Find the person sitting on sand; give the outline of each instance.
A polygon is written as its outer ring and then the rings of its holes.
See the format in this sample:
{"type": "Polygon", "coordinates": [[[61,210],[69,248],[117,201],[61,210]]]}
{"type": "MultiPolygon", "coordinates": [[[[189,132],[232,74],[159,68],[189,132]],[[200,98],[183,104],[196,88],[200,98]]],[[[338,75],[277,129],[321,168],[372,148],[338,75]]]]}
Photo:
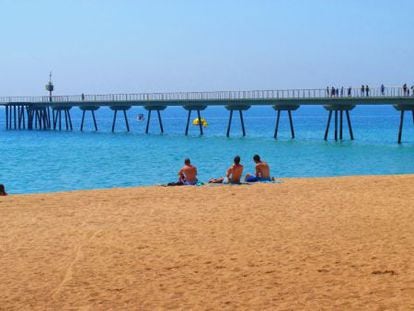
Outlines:
{"type": "Polygon", "coordinates": [[[268,164],[260,159],[260,156],[256,154],[257,155],[254,155],[253,159],[256,164],[255,169],[256,171],[255,176],[248,174],[246,175],[245,180],[247,182],[255,182],[270,181],[272,180],[270,176],[270,169],[268,164]]]}
{"type": "Polygon", "coordinates": [[[234,159],[234,164],[229,168],[228,169],[226,173],[226,177],[224,179],[223,177],[210,179],[208,183],[219,183],[240,184],[240,180],[242,175],[243,169],[243,165],[240,164],[240,158],[241,157],[237,156],[234,159]]]}
{"type": "Polygon", "coordinates": [[[5,186],[2,184],[0,184],[0,196],[6,196],[7,194],[5,190],[5,186]]]}
{"type": "Polygon", "coordinates": [[[197,169],[195,166],[191,165],[190,159],[186,158],[184,162],[184,166],[182,167],[178,173],[179,178],[178,182],[169,183],[168,186],[172,186],[191,185],[196,185],[198,181],[197,178],[197,169]]]}

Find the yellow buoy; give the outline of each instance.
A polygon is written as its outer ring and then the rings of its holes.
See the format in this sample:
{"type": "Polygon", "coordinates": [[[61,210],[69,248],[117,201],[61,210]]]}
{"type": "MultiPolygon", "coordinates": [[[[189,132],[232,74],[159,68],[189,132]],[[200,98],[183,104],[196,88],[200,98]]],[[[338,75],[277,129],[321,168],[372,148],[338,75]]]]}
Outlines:
{"type": "MultiPolygon", "coordinates": [[[[201,118],[201,123],[203,127],[207,127],[208,125],[207,121],[203,118],[201,118]]],[[[192,123],[194,126],[198,126],[199,124],[199,120],[200,119],[196,118],[192,121],[192,123]]]]}

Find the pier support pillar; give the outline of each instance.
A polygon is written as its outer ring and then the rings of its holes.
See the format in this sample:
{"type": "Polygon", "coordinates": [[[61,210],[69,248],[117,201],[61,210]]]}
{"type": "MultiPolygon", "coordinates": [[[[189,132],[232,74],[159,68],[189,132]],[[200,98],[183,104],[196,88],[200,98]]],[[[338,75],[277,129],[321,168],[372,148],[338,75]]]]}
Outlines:
{"type": "Polygon", "coordinates": [[[10,129],[9,128],[9,105],[5,105],[5,120],[6,130],[10,129]]]}
{"type": "Polygon", "coordinates": [[[111,106],[110,109],[114,111],[114,116],[112,126],[112,132],[114,132],[116,123],[117,113],[119,111],[123,111],[124,119],[127,132],[131,131],[130,130],[129,124],[126,111],[130,109],[132,107],[130,106],[111,106]]]}
{"type": "Polygon", "coordinates": [[[276,121],[274,134],[274,138],[277,139],[281,113],[283,111],[287,111],[288,114],[290,127],[291,137],[293,140],[295,137],[295,133],[293,124],[292,111],[298,110],[297,109],[301,106],[297,105],[276,105],[272,107],[274,108],[273,109],[277,111],[276,121]]]}
{"type": "Polygon", "coordinates": [[[47,130],[51,128],[50,112],[49,114],[48,111],[49,107],[45,106],[32,104],[27,104],[26,108],[27,118],[27,128],[30,130],[36,129],[47,130]]]}
{"type": "Polygon", "coordinates": [[[343,139],[343,115],[345,112],[349,133],[350,139],[354,141],[354,138],[351,121],[350,114],[349,112],[356,106],[350,105],[339,104],[337,105],[327,105],[323,107],[328,111],[328,119],[325,131],[324,140],[328,140],[329,131],[332,118],[332,114],[334,113],[334,137],[335,141],[338,141],[338,133],[339,135],[339,140],[342,141],[343,139]]]}
{"type": "Polygon", "coordinates": [[[97,110],[101,107],[97,106],[81,106],[79,107],[82,111],[82,117],[81,122],[80,131],[83,131],[86,112],[86,111],[90,111],[93,119],[94,127],[95,131],[98,131],[97,123],[95,113],[96,109],[97,110]]]}
{"type": "Polygon", "coordinates": [[[144,108],[148,111],[146,127],[145,131],[145,135],[149,133],[149,129],[151,116],[152,111],[157,111],[158,118],[161,135],[162,134],[164,133],[164,130],[161,115],[161,111],[165,110],[166,108],[166,106],[144,106],[144,108]]]}
{"type": "Polygon", "coordinates": [[[354,137],[352,127],[350,116],[349,110],[347,110],[345,111],[346,115],[347,121],[349,131],[350,139],[353,140],[354,140],[354,137]]]}
{"type": "Polygon", "coordinates": [[[403,105],[394,105],[394,108],[398,111],[400,111],[400,119],[398,133],[398,138],[397,140],[398,144],[401,144],[402,140],[403,125],[404,121],[404,116],[406,111],[411,111],[412,113],[413,123],[414,121],[414,105],[405,104],[407,105],[401,104],[403,105]]]}
{"type": "Polygon", "coordinates": [[[235,111],[239,111],[240,120],[241,124],[242,132],[243,137],[246,136],[245,123],[244,125],[243,111],[249,110],[250,106],[244,105],[229,105],[224,107],[228,110],[229,110],[230,114],[229,115],[229,120],[226,135],[228,137],[230,136],[231,124],[232,124],[233,112],[235,111]]]}
{"type": "Polygon", "coordinates": [[[13,105],[13,117],[14,125],[14,129],[17,129],[17,106],[15,105],[13,105]]]}
{"type": "Polygon", "coordinates": [[[185,133],[186,137],[188,135],[189,127],[191,120],[191,113],[194,109],[197,113],[197,116],[199,129],[200,135],[203,135],[203,126],[202,122],[201,113],[200,111],[204,110],[206,107],[207,106],[192,105],[194,106],[188,105],[187,106],[183,106],[184,109],[188,111],[187,123],[186,124],[185,133]]]}
{"type": "Polygon", "coordinates": [[[25,114],[26,107],[25,105],[22,105],[18,106],[18,128],[21,129],[26,129],[25,114]]]}
{"type": "Polygon", "coordinates": [[[5,105],[5,121],[6,129],[8,130],[13,129],[17,129],[21,130],[26,128],[26,122],[25,117],[26,105],[22,103],[11,103],[13,104],[9,104],[5,105]]]}
{"type": "MultiPolygon", "coordinates": [[[[64,115],[65,128],[68,132],[68,130],[73,130],[72,120],[71,117],[70,112],[71,106],[64,106],[60,107],[53,107],[52,109],[53,129],[56,130],[58,126],[59,131],[63,130],[62,129],[62,111],[64,115]]],[[[47,115],[47,111],[45,111],[46,116],[47,115]]]]}

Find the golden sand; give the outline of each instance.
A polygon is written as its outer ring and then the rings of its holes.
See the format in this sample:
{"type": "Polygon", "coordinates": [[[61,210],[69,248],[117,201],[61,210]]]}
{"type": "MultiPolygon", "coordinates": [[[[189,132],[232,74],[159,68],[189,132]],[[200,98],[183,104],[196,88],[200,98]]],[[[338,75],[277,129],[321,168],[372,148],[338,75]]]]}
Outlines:
{"type": "Polygon", "coordinates": [[[264,184],[251,186],[161,187],[84,191],[65,193],[0,197],[0,309],[60,310],[65,309],[100,310],[206,309],[357,310],[414,310],[414,176],[379,176],[311,179],[287,179],[281,184],[264,184]]]}

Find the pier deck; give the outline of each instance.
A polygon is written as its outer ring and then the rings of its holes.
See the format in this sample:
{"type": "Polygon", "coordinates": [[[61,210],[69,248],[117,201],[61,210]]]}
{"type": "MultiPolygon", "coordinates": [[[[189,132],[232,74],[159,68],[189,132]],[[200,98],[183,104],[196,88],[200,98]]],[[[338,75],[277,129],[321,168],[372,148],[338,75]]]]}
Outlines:
{"type": "MultiPolygon", "coordinates": [[[[324,136],[327,140],[332,116],[334,112],[335,128],[335,140],[338,140],[338,117],[340,137],[342,141],[343,112],[346,116],[351,140],[353,135],[349,112],[357,105],[393,105],[400,113],[400,124],[398,134],[398,142],[401,142],[404,115],[404,111],[410,111],[414,114],[414,96],[406,89],[393,87],[383,90],[379,88],[371,89],[367,92],[357,88],[345,89],[333,94],[330,89],[261,90],[253,91],[184,92],[156,93],[122,94],[90,95],[86,94],[63,96],[34,96],[0,97],[0,106],[5,106],[6,124],[6,129],[62,129],[62,113],[63,111],[67,130],[73,129],[69,110],[73,107],[78,107],[83,110],[81,129],[83,129],[85,111],[91,111],[93,117],[95,129],[97,128],[94,111],[102,107],[110,107],[114,112],[112,131],[115,130],[117,111],[123,111],[126,127],[129,131],[128,121],[126,111],[133,106],[143,106],[148,112],[148,117],[146,130],[148,134],[149,119],[152,111],[157,111],[161,132],[164,132],[160,111],[170,106],[182,106],[191,113],[192,109],[196,112],[201,125],[201,111],[210,106],[224,106],[229,112],[229,121],[226,135],[229,136],[234,111],[239,111],[240,119],[243,131],[243,136],[246,135],[242,112],[253,106],[272,106],[277,113],[274,138],[277,138],[278,129],[281,111],[288,111],[292,139],[295,137],[292,118],[292,112],[302,105],[320,105],[325,107],[328,112],[328,122],[324,136]],[[52,121],[50,110],[52,110],[52,121]]],[[[185,134],[188,133],[188,119],[185,134]]],[[[203,134],[201,126],[199,134],[203,134]]]]}

